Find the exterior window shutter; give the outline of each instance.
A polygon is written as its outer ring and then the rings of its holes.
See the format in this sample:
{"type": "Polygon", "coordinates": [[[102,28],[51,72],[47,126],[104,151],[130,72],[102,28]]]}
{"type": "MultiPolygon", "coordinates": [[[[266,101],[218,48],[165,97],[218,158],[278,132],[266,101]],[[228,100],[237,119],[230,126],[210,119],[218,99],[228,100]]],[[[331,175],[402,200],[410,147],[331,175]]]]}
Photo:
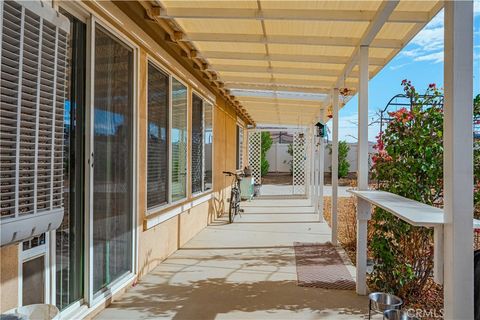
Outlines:
{"type": "Polygon", "coordinates": [[[67,58],[67,40],[69,29],[69,20],[39,1],[20,2],[5,1],[0,3],[0,160],[1,193],[0,204],[1,245],[20,241],[57,228],[61,223],[63,215],[63,123],[66,88],[67,58]]]}

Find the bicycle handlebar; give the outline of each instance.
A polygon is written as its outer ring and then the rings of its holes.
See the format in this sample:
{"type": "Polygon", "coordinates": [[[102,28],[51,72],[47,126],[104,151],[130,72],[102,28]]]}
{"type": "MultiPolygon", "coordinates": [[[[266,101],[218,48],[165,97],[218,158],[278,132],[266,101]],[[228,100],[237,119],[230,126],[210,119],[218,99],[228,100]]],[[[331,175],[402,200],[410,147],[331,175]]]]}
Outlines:
{"type": "Polygon", "coordinates": [[[236,173],[228,171],[223,171],[223,175],[224,174],[228,176],[234,176],[238,179],[242,179],[240,178],[244,176],[244,175],[243,171],[242,173],[236,173]]]}

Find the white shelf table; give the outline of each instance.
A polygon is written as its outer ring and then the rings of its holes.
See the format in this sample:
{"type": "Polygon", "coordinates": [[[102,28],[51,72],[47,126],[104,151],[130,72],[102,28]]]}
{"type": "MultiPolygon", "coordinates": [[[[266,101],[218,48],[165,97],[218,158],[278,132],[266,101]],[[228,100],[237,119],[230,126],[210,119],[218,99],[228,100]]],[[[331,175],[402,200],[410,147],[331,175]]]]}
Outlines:
{"type": "MultiPolygon", "coordinates": [[[[438,208],[413,200],[391,193],[383,191],[371,190],[363,190],[349,189],[347,191],[357,197],[357,199],[362,200],[374,206],[380,207],[406,222],[414,226],[425,227],[434,229],[434,281],[440,284],[443,284],[443,227],[445,223],[444,213],[442,209],[438,208]]],[[[472,228],[480,228],[480,220],[473,219],[472,228]]]]}

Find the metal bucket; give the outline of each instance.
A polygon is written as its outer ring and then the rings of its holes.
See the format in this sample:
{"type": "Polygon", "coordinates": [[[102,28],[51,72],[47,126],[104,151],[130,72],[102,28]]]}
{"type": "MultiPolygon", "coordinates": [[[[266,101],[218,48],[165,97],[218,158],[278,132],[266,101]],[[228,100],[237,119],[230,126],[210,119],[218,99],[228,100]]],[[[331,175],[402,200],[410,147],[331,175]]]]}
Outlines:
{"type": "Polygon", "coordinates": [[[260,193],[261,185],[259,184],[254,184],[254,197],[256,197],[260,195],[260,193]]]}
{"type": "Polygon", "coordinates": [[[370,305],[371,309],[374,310],[382,312],[387,310],[394,309],[400,309],[403,303],[402,299],[392,294],[379,292],[375,292],[370,294],[369,293],[370,305]]]}
{"type": "Polygon", "coordinates": [[[386,320],[420,320],[420,319],[414,316],[409,315],[408,312],[401,310],[395,309],[392,309],[384,311],[383,315],[383,319],[386,320]]]}

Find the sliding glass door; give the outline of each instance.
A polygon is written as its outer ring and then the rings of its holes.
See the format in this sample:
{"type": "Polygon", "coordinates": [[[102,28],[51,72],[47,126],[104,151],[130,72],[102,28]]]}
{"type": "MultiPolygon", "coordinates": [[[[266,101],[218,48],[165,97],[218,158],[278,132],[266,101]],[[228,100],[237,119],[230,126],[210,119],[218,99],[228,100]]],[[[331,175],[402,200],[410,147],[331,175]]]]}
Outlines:
{"type": "Polygon", "coordinates": [[[64,182],[63,186],[64,214],[62,223],[55,233],[55,254],[56,260],[55,299],[57,307],[62,310],[73,303],[82,299],[84,291],[84,271],[83,267],[84,253],[84,174],[85,110],[85,82],[86,48],[86,24],[64,10],[60,9],[61,13],[68,17],[70,21],[69,58],[68,87],[64,111],[64,182]]]}
{"type": "Polygon", "coordinates": [[[134,155],[133,142],[134,122],[133,115],[133,50],[128,47],[102,27],[98,26],[95,29],[94,67],[93,148],[93,176],[92,180],[93,196],[93,293],[98,292],[119,278],[132,270],[133,218],[132,205],[133,189],[132,176],[134,155]]]}

